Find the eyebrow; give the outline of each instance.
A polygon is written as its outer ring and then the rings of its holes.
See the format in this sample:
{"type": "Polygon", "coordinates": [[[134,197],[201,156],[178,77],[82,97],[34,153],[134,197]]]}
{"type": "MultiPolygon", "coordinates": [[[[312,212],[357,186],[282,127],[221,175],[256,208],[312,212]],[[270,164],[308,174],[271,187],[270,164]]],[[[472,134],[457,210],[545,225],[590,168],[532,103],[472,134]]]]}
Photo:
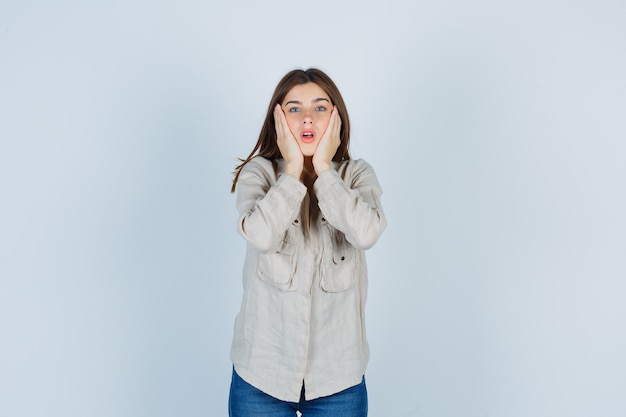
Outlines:
{"type": "MultiPolygon", "coordinates": [[[[313,100],[312,99],[312,103],[317,103],[323,101],[330,103],[330,101],[326,98],[317,98],[313,100]]],[[[286,101],[285,105],[292,104],[296,104],[301,105],[302,103],[301,101],[295,100],[291,100],[287,102],[286,101]]]]}

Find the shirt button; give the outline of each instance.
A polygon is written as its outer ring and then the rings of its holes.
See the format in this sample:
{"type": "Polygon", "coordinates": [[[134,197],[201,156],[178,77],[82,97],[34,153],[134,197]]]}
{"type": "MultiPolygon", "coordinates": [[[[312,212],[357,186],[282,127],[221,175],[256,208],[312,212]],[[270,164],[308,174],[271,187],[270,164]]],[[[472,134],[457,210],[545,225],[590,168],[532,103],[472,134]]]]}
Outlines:
{"type": "Polygon", "coordinates": [[[299,222],[297,218],[296,220],[295,218],[294,223],[298,224],[299,222]]]}
{"type": "Polygon", "coordinates": [[[340,260],[341,258],[341,261],[343,261],[345,260],[345,256],[341,256],[340,260]]]}

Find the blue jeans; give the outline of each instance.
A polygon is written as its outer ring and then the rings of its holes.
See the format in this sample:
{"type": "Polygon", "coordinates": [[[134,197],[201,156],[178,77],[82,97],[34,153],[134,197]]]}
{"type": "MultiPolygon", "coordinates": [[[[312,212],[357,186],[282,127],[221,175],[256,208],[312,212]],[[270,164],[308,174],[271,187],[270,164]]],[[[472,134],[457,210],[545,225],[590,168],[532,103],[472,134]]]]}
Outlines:
{"type": "Polygon", "coordinates": [[[367,391],[364,376],[361,383],[335,394],[307,401],[304,397],[305,388],[303,386],[299,403],[288,402],[277,399],[257,389],[242,379],[233,369],[229,400],[229,417],[294,417],[298,411],[304,417],[367,417],[368,407],[367,391]]]}

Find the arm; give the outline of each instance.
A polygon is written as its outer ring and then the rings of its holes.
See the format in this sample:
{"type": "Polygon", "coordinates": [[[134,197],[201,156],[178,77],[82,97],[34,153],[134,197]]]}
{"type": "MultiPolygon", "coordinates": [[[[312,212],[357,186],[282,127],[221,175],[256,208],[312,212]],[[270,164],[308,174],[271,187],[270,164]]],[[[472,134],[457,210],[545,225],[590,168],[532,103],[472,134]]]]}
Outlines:
{"type": "Polygon", "coordinates": [[[244,168],[239,178],[237,201],[237,207],[239,214],[238,229],[244,238],[260,251],[270,252],[278,249],[290,224],[298,216],[302,202],[306,193],[306,187],[291,175],[281,175],[278,180],[274,181],[275,176],[274,169],[270,161],[260,158],[254,158],[244,168]]]}
{"type": "Polygon", "coordinates": [[[314,187],[320,209],[327,221],[337,229],[345,234],[346,238],[351,244],[360,249],[368,249],[375,243],[385,228],[387,223],[381,205],[380,199],[382,192],[372,167],[363,160],[350,161],[349,166],[343,174],[331,169],[322,172],[316,181],[314,187]]]}

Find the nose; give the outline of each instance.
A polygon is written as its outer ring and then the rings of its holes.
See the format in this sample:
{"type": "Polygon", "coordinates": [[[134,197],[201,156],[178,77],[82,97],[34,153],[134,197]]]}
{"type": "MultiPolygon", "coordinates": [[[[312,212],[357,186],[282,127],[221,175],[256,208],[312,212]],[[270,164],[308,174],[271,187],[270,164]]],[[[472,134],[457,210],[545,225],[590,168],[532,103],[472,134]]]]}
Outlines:
{"type": "Polygon", "coordinates": [[[313,118],[311,112],[307,111],[306,111],[303,116],[302,120],[305,125],[308,124],[312,124],[313,122],[313,118]]]}

